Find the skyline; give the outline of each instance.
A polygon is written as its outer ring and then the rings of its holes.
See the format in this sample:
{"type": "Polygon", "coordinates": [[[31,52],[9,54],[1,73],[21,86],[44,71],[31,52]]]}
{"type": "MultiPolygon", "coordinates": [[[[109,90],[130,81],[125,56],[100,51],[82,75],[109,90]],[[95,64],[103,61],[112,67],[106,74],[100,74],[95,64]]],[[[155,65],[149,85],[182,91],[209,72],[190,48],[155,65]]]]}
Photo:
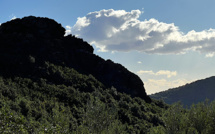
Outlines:
{"type": "Polygon", "coordinates": [[[48,0],[44,2],[40,0],[35,2],[30,2],[23,0],[22,2],[12,1],[0,1],[0,24],[13,19],[31,15],[50,18],[55,20],[67,29],[67,34],[72,34],[82,38],[93,46],[95,50],[94,53],[105,59],[110,59],[115,62],[121,64],[131,71],[138,75],[143,81],[147,93],[150,94],[186,84],[199,79],[203,79],[207,77],[214,76],[215,72],[213,68],[215,65],[215,20],[212,15],[214,11],[213,6],[214,2],[209,0],[204,2],[199,0],[195,1],[193,0],[187,1],[183,0],[179,1],[174,1],[166,0],[162,2],[158,2],[154,0],[150,1],[144,1],[137,0],[135,3],[130,0],[124,1],[115,1],[111,0],[107,2],[103,2],[96,0],[89,2],[84,0],[73,2],[67,0],[60,2],[56,0],[52,1],[48,0]]]}

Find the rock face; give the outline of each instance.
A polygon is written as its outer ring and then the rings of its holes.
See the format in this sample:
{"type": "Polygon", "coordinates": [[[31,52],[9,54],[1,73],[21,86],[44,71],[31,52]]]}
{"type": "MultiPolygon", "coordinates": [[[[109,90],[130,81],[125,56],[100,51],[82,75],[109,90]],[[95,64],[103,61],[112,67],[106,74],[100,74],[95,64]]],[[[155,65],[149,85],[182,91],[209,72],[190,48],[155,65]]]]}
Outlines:
{"type": "Polygon", "coordinates": [[[7,77],[19,76],[37,78],[41,77],[42,73],[41,69],[45,62],[50,62],[57,65],[65,66],[70,67],[75,69],[81,73],[86,74],[91,74],[97,79],[102,82],[105,86],[109,87],[114,86],[119,92],[123,92],[129,94],[133,97],[139,97],[143,98],[147,102],[151,102],[151,99],[146,95],[143,83],[138,76],[130,72],[126,68],[119,64],[114,63],[110,60],[106,61],[93,53],[93,48],[86,42],[81,39],[75,37],[71,35],[64,36],[65,30],[62,26],[52,19],[31,16],[20,19],[16,19],[9,22],[3,23],[0,27],[0,75],[7,77]]]}

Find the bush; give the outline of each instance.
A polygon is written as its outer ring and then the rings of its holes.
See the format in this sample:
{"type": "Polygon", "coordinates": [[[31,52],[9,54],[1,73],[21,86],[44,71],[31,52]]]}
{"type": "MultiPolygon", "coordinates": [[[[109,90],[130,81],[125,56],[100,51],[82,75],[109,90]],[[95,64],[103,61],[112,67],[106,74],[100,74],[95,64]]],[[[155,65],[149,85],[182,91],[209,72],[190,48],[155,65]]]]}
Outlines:
{"type": "MultiPolygon", "coordinates": [[[[165,133],[168,134],[177,134],[186,133],[191,134],[189,133],[196,134],[211,134],[215,133],[215,101],[214,101],[210,103],[209,102],[207,99],[205,102],[202,102],[192,106],[190,109],[184,109],[182,105],[179,103],[173,104],[168,110],[164,112],[163,116],[163,120],[165,124],[164,129],[165,133]]],[[[157,128],[153,128],[153,130],[157,131],[157,128]]]]}

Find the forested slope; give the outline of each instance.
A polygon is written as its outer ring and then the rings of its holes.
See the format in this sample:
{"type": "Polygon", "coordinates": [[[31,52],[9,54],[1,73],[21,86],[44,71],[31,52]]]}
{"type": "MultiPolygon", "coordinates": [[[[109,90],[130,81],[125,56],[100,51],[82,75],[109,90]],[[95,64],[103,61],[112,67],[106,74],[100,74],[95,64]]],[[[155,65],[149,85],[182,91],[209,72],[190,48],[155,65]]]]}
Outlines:
{"type": "Polygon", "coordinates": [[[138,76],[130,72],[124,67],[109,60],[106,61],[93,53],[93,48],[86,42],[71,35],[65,36],[65,29],[59,24],[52,19],[29,16],[21,19],[17,19],[1,24],[0,29],[0,123],[0,133],[146,133],[150,131],[150,128],[158,126],[165,126],[161,118],[162,110],[164,110],[169,106],[159,101],[152,100],[146,95],[143,83],[138,76]]]}
{"type": "Polygon", "coordinates": [[[185,106],[191,106],[192,104],[196,104],[205,100],[206,99],[210,99],[208,100],[213,101],[215,98],[215,76],[211,77],[193,82],[177,88],[170,89],[166,91],[160,92],[149,96],[151,97],[158,100],[161,99],[165,102],[169,104],[171,104],[179,101],[185,106]]]}

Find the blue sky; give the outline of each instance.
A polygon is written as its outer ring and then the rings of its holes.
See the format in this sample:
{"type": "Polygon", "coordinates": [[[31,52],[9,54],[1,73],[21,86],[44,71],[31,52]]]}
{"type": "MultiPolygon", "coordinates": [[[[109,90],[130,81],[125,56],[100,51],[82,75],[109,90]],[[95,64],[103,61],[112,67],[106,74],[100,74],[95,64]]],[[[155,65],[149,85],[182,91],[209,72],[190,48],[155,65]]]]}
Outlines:
{"type": "Polygon", "coordinates": [[[0,24],[15,18],[20,18],[31,15],[51,18],[62,24],[67,30],[67,34],[74,34],[89,42],[95,49],[95,53],[105,59],[110,59],[123,65],[131,71],[139,75],[145,84],[146,92],[149,94],[186,84],[195,80],[204,78],[214,76],[215,72],[215,20],[214,16],[215,8],[215,0],[165,0],[161,1],[155,0],[111,0],[107,1],[95,0],[80,0],[76,1],[68,0],[39,0],[35,1],[29,0],[0,0],[0,24]]]}

